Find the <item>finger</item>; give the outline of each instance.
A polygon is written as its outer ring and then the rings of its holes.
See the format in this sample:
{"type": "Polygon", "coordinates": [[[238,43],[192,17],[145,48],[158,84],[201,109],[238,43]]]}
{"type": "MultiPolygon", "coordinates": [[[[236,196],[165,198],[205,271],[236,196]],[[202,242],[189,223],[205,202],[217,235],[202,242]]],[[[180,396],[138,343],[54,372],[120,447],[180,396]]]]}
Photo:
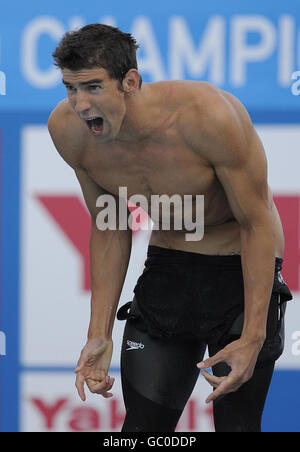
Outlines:
{"type": "Polygon", "coordinates": [[[111,377],[105,377],[108,379],[105,379],[106,382],[109,388],[111,388],[113,386],[115,379],[111,377]]]}
{"type": "Polygon", "coordinates": [[[108,386],[106,382],[104,381],[97,381],[90,379],[86,379],[86,383],[91,393],[100,393],[104,391],[108,386]]]}
{"type": "Polygon", "coordinates": [[[105,379],[106,385],[105,390],[107,391],[111,390],[112,387],[114,383],[115,379],[108,376],[105,379]]]}
{"type": "Polygon", "coordinates": [[[83,369],[84,365],[84,361],[80,356],[80,359],[78,360],[76,368],[74,369],[74,373],[78,373],[79,372],[83,369]]]}
{"type": "Polygon", "coordinates": [[[77,389],[78,394],[82,401],[85,401],[86,399],[84,388],[84,384],[85,380],[84,376],[80,375],[82,374],[77,374],[75,385],[77,389]]]}
{"type": "Polygon", "coordinates": [[[109,385],[106,390],[107,391],[101,394],[104,398],[109,398],[113,396],[113,393],[107,392],[110,391],[113,385],[115,380],[114,378],[110,378],[109,385]]]}
{"type": "Polygon", "coordinates": [[[201,372],[201,373],[212,387],[216,388],[223,382],[226,377],[218,377],[213,375],[208,372],[204,371],[201,372]]]}
{"type": "Polygon", "coordinates": [[[232,392],[235,392],[238,388],[239,386],[235,384],[237,383],[228,377],[225,377],[224,381],[207,397],[206,402],[207,403],[209,403],[216,400],[221,396],[223,396],[232,392]]]}
{"type": "Polygon", "coordinates": [[[103,393],[105,394],[100,394],[105,398],[109,398],[113,397],[113,394],[111,393],[103,393]]]}
{"type": "Polygon", "coordinates": [[[104,389],[100,390],[97,390],[96,393],[99,394],[105,398],[108,398],[113,397],[113,393],[107,392],[110,391],[113,385],[113,382],[112,382],[108,384],[107,385],[104,389]]]}
{"type": "Polygon", "coordinates": [[[111,389],[114,382],[114,379],[113,379],[108,376],[106,376],[104,380],[101,381],[92,379],[93,378],[88,378],[87,377],[86,382],[90,391],[93,393],[103,394],[107,391],[111,389]]]}
{"type": "Polygon", "coordinates": [[[220,352],[215,355],[197,364],[197,367],[200,369],[204,369],[212,367],[217,364],[225,361],[223,353],[220,352]]]}
{"type": "Polygon", "coordinates": [[[109,388],[108,386],[107,390],[111,390],[113,386],[115,380],[113,377],[111,380],[110,378],[109,388]]]}

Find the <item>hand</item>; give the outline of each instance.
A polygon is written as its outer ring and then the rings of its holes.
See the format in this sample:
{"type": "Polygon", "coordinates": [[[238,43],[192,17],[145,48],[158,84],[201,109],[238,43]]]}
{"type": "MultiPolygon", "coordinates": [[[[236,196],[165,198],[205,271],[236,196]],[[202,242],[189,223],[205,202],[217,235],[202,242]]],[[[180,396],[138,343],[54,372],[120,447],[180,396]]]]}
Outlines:
{"type": "Polygon", "coordinates": [[[259,352],[262,346],[261,342],[253,341],[248,341],[242,338],[231,343],[212,357],[196,365],[200,370],[214,366],[219,363],[224,362],[228,364],[231,368],[231,372],[227,376],[219,377],[212,375],[205,371],[202,372],[205,378],[215,390],[209,396],[206,400],[206,403],[216,400],[220,396],[236,391],[252,377],[259,352]]]}
{"type": "Polygon", "coordinates": [[[86,400],[84,388],[85,381],[90,391],[90,392],[100,394],[105,398],[112,397],[113,394],[108,392],[112,387],[115,380],[107,375],[112,356],[113,344],[112,340],[109,340],[102,338],[89,339],[82,351],[76,368],[74,372],[77,374],[75,386],[82,401],[86,400]]]}

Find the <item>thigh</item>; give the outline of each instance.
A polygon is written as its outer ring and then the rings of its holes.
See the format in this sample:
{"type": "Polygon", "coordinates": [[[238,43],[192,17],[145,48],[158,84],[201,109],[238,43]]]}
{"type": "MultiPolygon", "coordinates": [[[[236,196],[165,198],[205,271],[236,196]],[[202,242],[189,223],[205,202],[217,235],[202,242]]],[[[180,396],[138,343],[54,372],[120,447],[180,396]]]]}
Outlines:
{"type": "Polygon", "coordinates": [[[174,339],[169,341],[153,338],[146,333],[136,329],[131,321],[127,321],[124,332],[121,356],[121,370],[123,394],[126,410],[126,416],[123,431],[174,431],[177,423],[186,403],[192,392],[199,374],[196,364],[202,359],[206,348],[205,344],[195,341],[174,339]]]}
{"type": "MultiPolygon", "coordinates": [[[[274,370],[274,366],[275,362],[262,367],[256,368],[251,379],[240,387],[238,391],[226,395],[215,401],[213,407],[214,419],[216,432],[261,432],[261,421],[265,403],[274,370]]],[[[231,369],[226,363],[220,363],[213,367],[213,373],[217,376],[227,376],[231,369]]],[[[210,357],[215,354],[221,349],[210,345],[209,350],[210,357]]]]}

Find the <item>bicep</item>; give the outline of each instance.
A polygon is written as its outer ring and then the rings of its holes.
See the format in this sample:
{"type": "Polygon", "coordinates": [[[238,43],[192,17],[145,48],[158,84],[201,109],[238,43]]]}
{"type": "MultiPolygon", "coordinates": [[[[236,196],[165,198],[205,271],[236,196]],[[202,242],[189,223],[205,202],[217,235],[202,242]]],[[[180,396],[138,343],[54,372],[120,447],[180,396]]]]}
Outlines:
{"type": "Polygon", "coordinates": [[[81,187],[82,193],[87,207],[90,213],[92,218],[95,219],[99,210],[96,205],[98,197],[102,195],[107,193],[104,189],[91,179],[85,170],[79,168],[74,170],[77,178],[81,187]]]}
{"type": "MultiPolygon", "coordinates": [[[[97,216],[101,210],[106,207],[101,207],[103,199],[101,203],[97,203],[98,198],[102,195],[109,195],[109,199],[112,203],[111,205],[115,207],[115,213],[117,218],[125,212],[126,214],[126,222],[130,212],[129,212],[126,200],[119,197],[109,192],[102,187],[98,185],[95,181],[91,179],[87,172],[81,168],[75,168],[75,173],[78,180],[79,181],[85,202],[93,220],[95,221],[97,216]]],[[[107,202],[107,196],[104,201],[105,206],[107,202]]]]}
{"type": "Polygon", "coordinates": [[[247,140],[241,141],[241,145],[236,149],[230,149],[228,158],[226,158],[226,149],[225,152],[225,158],[215,163],[214,168],[217,177],[223,187],[233,214],[241,226],[247,227],[262,222],[271,209],[267,177],[267,162],[263,146],[254,128],[249,130],[249,136],[247,140]]]}
{"type": "Polygon", "coordinates": [[[193,126],[188,136],[184,135],[192,147],[198,150],[201,156],[214,171],[224,190],[233,214],[241,226],[247,227],[252,224],[260,222],[265,219],[271,206],[267,178],[267,162],[263,146],[254,128],[248,113],[239,100],[227,93],[218,91],[207,103],[206,108],[201,108],[201,102],[196,103],[196,108],[192,109],[193,116],[189,116],[189,123],[193,126]]]}

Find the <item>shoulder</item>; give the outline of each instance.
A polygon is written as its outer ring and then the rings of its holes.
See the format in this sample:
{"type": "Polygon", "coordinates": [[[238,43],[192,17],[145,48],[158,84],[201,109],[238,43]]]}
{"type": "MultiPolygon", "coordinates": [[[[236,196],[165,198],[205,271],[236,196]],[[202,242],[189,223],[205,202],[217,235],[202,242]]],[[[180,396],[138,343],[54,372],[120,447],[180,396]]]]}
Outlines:
{"type": "Polygon", "coordinates": [[[62,101],[57,104],[57,105],[52,111],[48,119],[48,128],[51,135],[59,136],[61,135],[63,131],[63,127],[61,127],[61,123],[66,124],[71,120],[72,122],[72,117],[71,108],[69,104],[68,99],[63,99],[62,101]]]}
{"type": "Polygon", "coordinates": [[[205,82],[201,82],[195,85],[191,98],[182,111],[180,117],[180,128],[186,142],[197,152],[209,161],[222,160],[222,159],[235,161],[239,162],[245,158],[252,141],[255,137],[255,131],[247,110],[243,105],[236,97],[205,82]]]}
{"type": "Polygon", "coordinates": [[[55,147],[64,160],[73,168],[80,166],[80,155],[86,141],[86,132],[76,115],[69,104],[68,99],[64,99],[59,103],[51,113],[48,120],[48,129],[55,147]]]}

